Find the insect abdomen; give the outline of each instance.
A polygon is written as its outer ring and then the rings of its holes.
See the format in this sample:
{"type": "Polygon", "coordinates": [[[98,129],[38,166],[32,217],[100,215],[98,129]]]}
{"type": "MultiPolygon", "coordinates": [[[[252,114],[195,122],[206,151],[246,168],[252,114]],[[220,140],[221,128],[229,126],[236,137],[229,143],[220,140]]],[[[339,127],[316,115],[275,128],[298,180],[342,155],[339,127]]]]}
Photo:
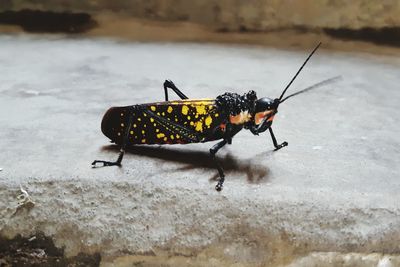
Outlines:
{"type": "Polygon", "coordinates": [[[104,135],[111,139],[111,141],[118,144],[122,143],[124,133],[124,129],[128,119],[127,116],[128,107],[112,107],[104,114],[101,125],[101,129],[104,135]]]}
{"type": "Polygon", "coordinates": [[[114,142],[118,144],[122,143],[123,137],[126,132],[126,127],[130,126],[128,134],[128,144],[180,144],[201,142],[215,140],[221,138],[221,134],[215,131],[221,123],[221,116],[217,111],[213,100],[188,100],[184,101],[179,101],[163,102],[126,107],[116,107],[109,109],[103,117],[102,128],[102,132],[114,142]],[[132,112],[131,119],[129,119],[129,108],[132,112]]]}

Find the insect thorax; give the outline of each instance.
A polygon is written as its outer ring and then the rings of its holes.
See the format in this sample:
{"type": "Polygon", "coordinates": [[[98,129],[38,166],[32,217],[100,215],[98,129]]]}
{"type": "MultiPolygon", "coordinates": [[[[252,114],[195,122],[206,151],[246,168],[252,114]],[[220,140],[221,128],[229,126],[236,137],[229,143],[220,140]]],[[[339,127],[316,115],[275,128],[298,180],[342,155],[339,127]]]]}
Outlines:
{"type": "Polygon", "coordinates": [[[219,110],[224,113],[228,115],[235,116],[241,113],[247,112],[253,116],[255,108],[255,103],[257,99],[256,92],[251,90],[247,93],[241,95],[234,93],[226,93],[219,95],[216,99],[216,104],[219,110]]]}

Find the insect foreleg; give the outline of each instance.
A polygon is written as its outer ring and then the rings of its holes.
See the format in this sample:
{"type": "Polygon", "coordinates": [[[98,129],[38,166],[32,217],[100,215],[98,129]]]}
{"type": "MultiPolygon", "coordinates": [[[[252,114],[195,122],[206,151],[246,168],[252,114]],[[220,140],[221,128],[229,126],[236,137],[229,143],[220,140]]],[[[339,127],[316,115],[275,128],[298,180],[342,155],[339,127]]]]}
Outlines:
{"type": "Polygon", "coordinates": [[[273,143],[275,147],[275,151],[276,151],[282,148],[283,147],[287,146],[289,144],[286,141],[280,144],[278,144],[273,132],[271,127],[270,126],[269,130],[273,143]]]}
{"type": "Polygon", "coordinates": [[[163,83],[165,94],[165,101],[168,101],[168,88],[172,89],[181,99],[188,99],[188,97],[179,90],[171,80],[165,80],[164,85],[163,83]]]}
{"type": "Polygon", "coordinates": [[[221,148],[229,142],[225,139],[221,141],[213,146],[210,150],[210,154],[211,158],[214,162],[216,166],[219,173],[220,178],[215,188],[216,188],[217,191],[221,191],[223,186],[224,180],[225,177],[224,172],[221,166],[217,161],[215,155],[218,151],[221,148]]]}

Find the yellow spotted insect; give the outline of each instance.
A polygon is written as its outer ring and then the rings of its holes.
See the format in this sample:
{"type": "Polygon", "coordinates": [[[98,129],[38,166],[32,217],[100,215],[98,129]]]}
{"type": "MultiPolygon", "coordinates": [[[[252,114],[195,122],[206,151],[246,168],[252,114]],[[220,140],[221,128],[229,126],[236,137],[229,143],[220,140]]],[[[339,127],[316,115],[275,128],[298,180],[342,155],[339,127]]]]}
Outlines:
{"type": "Polygon", "coordinates": [[[318,44],[286,87],[279,98],[273,99],[265,97],[258,99],[254,90],[239,96],[235,93],[227,93],[220,95],[214,99],[190,99],[178,89],[172,81],[168,80],[164,81],[165,101],[159,102],[120,107],[112,107],[105,113],[101,125],[102,133],[121,147],[119,157],[115,162],[99,160],[95,160],[91,165],[95,166],[120,166],[126,147],[134,145],[175,144],[201,143],[219,140],[210,150],[210,155],[216,166],[220,177],[215,190],[222,190],[225,176],[222,168],[215,158],[217,151],[225,145],[231,143],[234,136],[244,128],[250,130],[254,135],[258,135],[268,129],[276,150],[288,145],[287,141],[278,145],[271,127],[275,115],[280,104],[289,98],[332,81],[338,77],[326,80],[283,98],[285,93],[305,65],[321,44],[318,44]],[[168,101],[168,89],[172,89],[182,100],[168,101]]]}

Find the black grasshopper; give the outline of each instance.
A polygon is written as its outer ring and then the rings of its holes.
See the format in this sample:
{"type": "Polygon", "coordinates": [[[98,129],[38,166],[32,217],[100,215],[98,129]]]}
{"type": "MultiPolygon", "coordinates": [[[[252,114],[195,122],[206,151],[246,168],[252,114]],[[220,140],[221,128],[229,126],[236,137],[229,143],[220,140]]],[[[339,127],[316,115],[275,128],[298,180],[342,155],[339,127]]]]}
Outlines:
{"type": "Polygon", "coordinates": [[[104,115],[101,126],[102,132],[115,143],[121,147],[119,157],[115,162],[96,160],[91,164],[95,167],[97,163],[106,166],[121,165],[126,146],[144,144],[148,145],[155,144],[177,144],[200,143],[221,140],[210,148],[210,155],[216,166],[220,178],[216,186],[216,190],[221,191],[224,181],[224,171],[216,159],[215,155],[225,144],[231,144],[233,137],[244,128],[250,130],[254,135],[258,135],[268,129],[276,151],[288,145],[288,142],[278,143],[275,137],[271,126],[279,105],[287,99],[291,97],[331,81],[336,78],[327,80],[283,98],[284,94],[310,58],[320,45],[320,43],[310,54],[296,74],[284,90],[279,98],[273,99],[265,97],[258,99],[254,91],[250,91],[242,96],[235,93],[226,93],[219,96],[215,99],[190,99],[177,88],[171,80],[164,81],[165,101],[152,103],[110,108],[104,115]],[[172,89],[182,100],[168,101],[168,88],[172,89]]]}

